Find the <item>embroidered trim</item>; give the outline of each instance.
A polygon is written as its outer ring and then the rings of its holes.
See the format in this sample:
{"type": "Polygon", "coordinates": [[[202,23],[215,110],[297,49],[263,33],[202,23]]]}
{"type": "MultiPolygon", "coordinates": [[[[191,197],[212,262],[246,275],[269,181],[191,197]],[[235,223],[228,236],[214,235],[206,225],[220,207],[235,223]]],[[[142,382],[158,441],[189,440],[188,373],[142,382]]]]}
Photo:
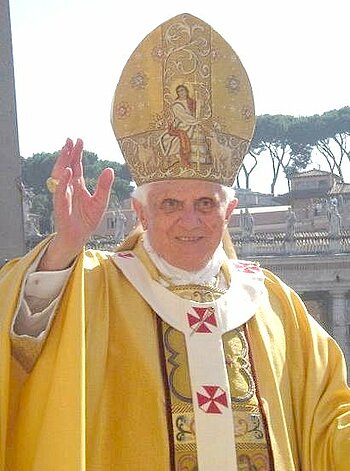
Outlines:
{"type": "MultiPolygon", "coordinates": [[[[267,471],[273,471],[270,443],[262,404],[258,396],[255,381],[250,362],[250,349],[245,327],[224,334],[224,348],[227,355],[234,360],[236,368],[232,368],[228,363],[227,367],[231,391],[231,404],[235,427],[235,434],[237,461],[239,468],[250,465],[252,469],[263,469],[267,471]],[[236,384],[240,384],[241,388],[246,389],[245,393],[238,395],[234,393],[240,388],[236,384]]],[[[172,413],[172,428],[176,470],[184,469],[195,470],[197,465],[194,416],[191,398],[186,396],[180,386],[188,375],[184,370],[188,367],[183,362],[186,357],[180,349],[185,349],[185,341],[180,332],[163,322],[162,327],[164,347],[168,377],[168,382],[171,393],[170,397],[172,413]],[[183,468],[184,462],[188,463],[189,468],[183,468]]]]}
{"type": "Polygon", "coordinates": [[[251,343],[249,328],[247,323],[244,328],[248,344],[248,351],[249,359],[256,389],[256,396],[259,404],[259,408],[261,413],[265,434],[269,459],[270,470],[273,471],[275,470],[274,458],[273,454],[271,441],[268,428],[268,424],[265,410],[263,404],[262,399],[259,388],[259,384],[255,368],[255,364],[252,351],[250,347],[251,343]]]}

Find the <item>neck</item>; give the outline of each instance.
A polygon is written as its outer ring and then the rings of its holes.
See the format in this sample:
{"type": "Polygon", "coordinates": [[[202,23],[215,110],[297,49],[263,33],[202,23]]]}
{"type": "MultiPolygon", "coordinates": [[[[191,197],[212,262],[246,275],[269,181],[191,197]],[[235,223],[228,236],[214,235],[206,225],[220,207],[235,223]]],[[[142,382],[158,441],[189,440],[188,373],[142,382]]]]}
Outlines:
{"type": "Polygon", "coordinates": [[[170,264],[154,250],[150,243],[146,232],[143,239],[143,244],[146,251],[154,264],[160,273],[174,284],[176,285],[193,284],[213,284],[219,272],[222,265],[227,258],[222,246],[222,244],[220,244],[214,253],[211,259],[205,267],[197,271],[187,271],[176,267],[170,264]]]}

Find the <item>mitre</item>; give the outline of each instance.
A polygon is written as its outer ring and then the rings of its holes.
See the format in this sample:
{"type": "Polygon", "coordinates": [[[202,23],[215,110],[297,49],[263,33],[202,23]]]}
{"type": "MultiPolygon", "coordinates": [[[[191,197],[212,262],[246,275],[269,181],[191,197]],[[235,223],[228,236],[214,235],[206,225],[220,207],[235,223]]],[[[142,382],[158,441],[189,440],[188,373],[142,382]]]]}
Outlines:
{"type": "Polygon", "coordinates": [[[184,13],[166,21],[147,35],[131,55],[123,70],[113,98],[111,119],[114,132],[126,162],[137,185],[171,179],[200,179],[232,186],[249,146],[254,131],[255,119],[253,95],[247,74],[240,60],[229,44],[207,23],[189,14],[184,13]]]}

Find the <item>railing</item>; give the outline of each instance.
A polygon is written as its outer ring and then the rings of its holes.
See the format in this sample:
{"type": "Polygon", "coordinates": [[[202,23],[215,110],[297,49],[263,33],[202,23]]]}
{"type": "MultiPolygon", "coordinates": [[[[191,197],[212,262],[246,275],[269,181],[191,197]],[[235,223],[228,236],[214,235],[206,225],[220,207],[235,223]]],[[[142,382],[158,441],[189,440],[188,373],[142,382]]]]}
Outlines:
{"type": "Polygon", "coordinates": [[[345,253],[350,253],[350,230],[343,231],[337,236],[333,236],[326,232],[299,232],[289,236],[282,232],[274,233],[257,233],[253,235],[244,237],[237,235],[233,235],[232,239],[238,255],[259,255],[263,256],[274,255],[279,255],[283,256],[292,255],[299,255],[345,253]]]}

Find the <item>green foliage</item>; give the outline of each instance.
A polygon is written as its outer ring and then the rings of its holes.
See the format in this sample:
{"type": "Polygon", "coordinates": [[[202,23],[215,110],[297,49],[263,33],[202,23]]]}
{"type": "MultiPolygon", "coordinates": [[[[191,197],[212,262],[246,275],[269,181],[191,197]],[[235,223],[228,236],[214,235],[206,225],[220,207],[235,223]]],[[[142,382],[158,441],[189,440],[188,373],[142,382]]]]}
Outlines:
{"type": "Polygon", "coordinates": [[[37,194],[41,193],[46,186],[45,183],[47,179],[50,175],[55,160],[57,156],[57,153],[49,154],[51,153],[38,153],[40,154],[35,154],[27,159],[21,158],[22,174],[22,179],[24,183],[25,187],[30,188],[37,194]]]}
{"type": "Polygon", "coordinates": [[[252,170],[247,173],[246,159],[252,156],[256,157],[258,164],[263,159],[269,158],[272,170],[271,193],[274,194],[277,179],[282,176],[289,178],[297,172],[306,168],[311,162],[312,152],[316,151],[320,157],[325,159],[331,171],[342,177],[342,169],[346,158],[350,161],[349,137],[350,133],[350,107],[347,106],[338,110],[333,110],[320,115],[305,117],[297,117],[286,115],[262,115],[257,117],[256,126],[249,153],[244,160],[240,173],[245,177],[247,188],[252,170]]]}

